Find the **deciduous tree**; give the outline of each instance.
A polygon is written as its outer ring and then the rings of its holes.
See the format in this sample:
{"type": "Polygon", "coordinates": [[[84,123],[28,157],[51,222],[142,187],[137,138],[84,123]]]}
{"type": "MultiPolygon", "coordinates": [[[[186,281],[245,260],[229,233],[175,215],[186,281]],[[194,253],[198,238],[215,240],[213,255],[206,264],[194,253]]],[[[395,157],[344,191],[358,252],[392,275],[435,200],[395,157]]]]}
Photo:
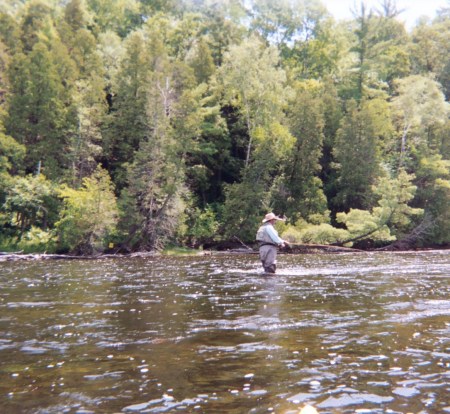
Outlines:
{"type": "Polygon", "coordinates": [[[106,171],[98,167],[92,175],[83,179],[83,185],[78,189],[62,186],[58,193],[63,201],[63,207],[60,214],[60,219],[56,224],[61,249],[83,254],[91,254],[98,251],[103,251],[108,237],[113,233],[116,227],[118,216],[117,205],[112,182],[106,171]]]}
{"type": "Polygon", "coordinates": [[[400,138],[399,161],[399,166],[408,165],[408,159],[414,152],[419,152],[415,157],[427,156],[432,148],[430,145],[429,139],[433,137],[433,130],[445,124],[448,120],[449,108],[449,104],[447,103],[438,83],[430,78],[417,75],[413,75],[406,78],[397,80],[396,85],[397,95],[392,100],[395,118],[394,121],[400,138]]]}

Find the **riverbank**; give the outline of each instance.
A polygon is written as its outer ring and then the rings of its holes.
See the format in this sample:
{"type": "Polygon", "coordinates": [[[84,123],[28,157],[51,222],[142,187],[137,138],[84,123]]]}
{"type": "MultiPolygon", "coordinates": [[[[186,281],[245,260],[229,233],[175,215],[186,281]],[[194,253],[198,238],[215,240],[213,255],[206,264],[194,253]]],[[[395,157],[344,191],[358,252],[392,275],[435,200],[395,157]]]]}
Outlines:
{"type": "MultiPolygon", "coordinates": [[[[80,255],[62,254],[33,253],[11,252],[0,252],[0,262],[8,261],[33,260],[91,260],[106,259],[129,258],[138,257],[142,258],[160,256],[208,256],[230,254],[258,254],[258,250],[257,246],[248,246],[244,247],[237,245],[229,245],[228,248],[204,249],[199,249],[177,248],[160,251],[121,253],[103,253],[95,255],[84,256],[80,255]]],[[[324,253],[328,254],[351,253],[355,253],[379,251],[390,251],[386,249],[359,249],[328,245],[308,244],[297,244],[284,248],[280,249],[279,254],[307,254],[324,253]]],[[[421,251],[448,250],[450,246],[438,246],[437,247],[410,249],[397,249],[394,251],[421,251]]]]}

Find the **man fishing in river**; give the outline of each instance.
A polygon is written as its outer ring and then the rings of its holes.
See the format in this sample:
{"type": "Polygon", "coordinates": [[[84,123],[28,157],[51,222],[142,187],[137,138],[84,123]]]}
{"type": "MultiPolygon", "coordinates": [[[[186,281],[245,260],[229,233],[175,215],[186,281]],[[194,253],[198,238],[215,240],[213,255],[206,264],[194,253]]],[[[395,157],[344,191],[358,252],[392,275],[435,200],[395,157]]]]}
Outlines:
{"type": "Polygon", "coordinates": [[[280,238],[274,226],[277,221],[284,221],[284,219],[277,216],[273,212],[266,214],[262,222],[263,223],[258,230],[256,235],[256,239],[259,243],[259,254],[265,273],[276,273],[276,259],[278,247],[284,247],[288,242],[280,238]]]}

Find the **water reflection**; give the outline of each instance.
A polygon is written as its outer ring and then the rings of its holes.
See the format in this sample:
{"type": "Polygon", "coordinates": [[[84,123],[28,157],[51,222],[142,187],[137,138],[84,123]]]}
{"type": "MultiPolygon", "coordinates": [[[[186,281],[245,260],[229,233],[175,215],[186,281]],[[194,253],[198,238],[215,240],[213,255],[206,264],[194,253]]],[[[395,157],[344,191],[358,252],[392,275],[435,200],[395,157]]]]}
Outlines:
{"type": "Polygon", "coordinates": [[[294,413],[305,403],[313,405],[322,413],[450,413],[449,391],[450,363],[450,260],[447,251],[416,253],[376,253],[333,255],[279,256],[280,271],[277,276],[263,276],[256,255],[103,260],[76,262],[36,262],[0,263],[0,359],[0,413],[106,413],[119,412],[294,413]]]}

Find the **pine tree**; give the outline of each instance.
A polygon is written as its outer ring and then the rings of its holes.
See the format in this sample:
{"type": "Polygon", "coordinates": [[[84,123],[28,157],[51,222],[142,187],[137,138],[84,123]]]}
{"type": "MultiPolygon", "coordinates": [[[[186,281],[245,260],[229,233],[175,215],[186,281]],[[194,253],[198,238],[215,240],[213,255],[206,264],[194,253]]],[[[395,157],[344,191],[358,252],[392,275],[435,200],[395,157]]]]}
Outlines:
{"type": "Polygon", "coordinates": [[[339,177],[337,185],[337,193],[334,202],[338,210],[348,210],[349,208],[368,209],[374,205],[374,198],[372,186],[380,175],[380,147],[379,142],[380,138],[391,132],[389,121],[389,114],[387,104],[384,100],[369,100],[363,102],[359,108],[354,101],[349,103],[347,113],[343,119],[342,124],[337,136],[334,156],[337,163],[339,177]]]}
{"type": "Polygon", "coordinates": [[[140,144],[149,136],[151,128],[147,114],[148,106],[148,84],[150,80],[150,74],[152,67],[151,58],[142,34],[134,33],[126,41],[126,51],[117,74],[117,82],[116,89],[112,91],[114,98],[105,132],[104,149],[108,163],[108,167],[112,174],[113,179],[119,190],[126,184],[126,171],[125,163],[132,162],[135,153],[139,148],[140,144]]]}
{"type": "Polygon", "coordinates": [[[278,210],[283,212],[294,222],[301,217],[306,219],[312,214],[324,214],[327,209],[326,201],[322,189],[322,184],[319,177],[320,167],[320,159],[322,155],[324,120],[322,102],[320,98],[320,84],[313,82],[304,82],[296,85],[296,93],[289,105],[288,118],[290,130],[296,140],[291,152],[287,156],[283,164],[283,178],[278,180],[279,192],[275,206],[278,210]]]}
{"type": "Polygon", "coordinates": [[[40,166],[48,178],[56,178],[61,176],[62,169],[68,166],[66,155],[63,150],[67,144],[67,133],[73,126],[71,119],[70,107],[67,106],[67,94],[52,55],[45,44],[38,42],[28,56],[17,54],[10,67],[11,94],[9,100],[9,112],[5,124],[7,133],[28,149],[25,161],[26,172],[34,172],[40,166]]]}

